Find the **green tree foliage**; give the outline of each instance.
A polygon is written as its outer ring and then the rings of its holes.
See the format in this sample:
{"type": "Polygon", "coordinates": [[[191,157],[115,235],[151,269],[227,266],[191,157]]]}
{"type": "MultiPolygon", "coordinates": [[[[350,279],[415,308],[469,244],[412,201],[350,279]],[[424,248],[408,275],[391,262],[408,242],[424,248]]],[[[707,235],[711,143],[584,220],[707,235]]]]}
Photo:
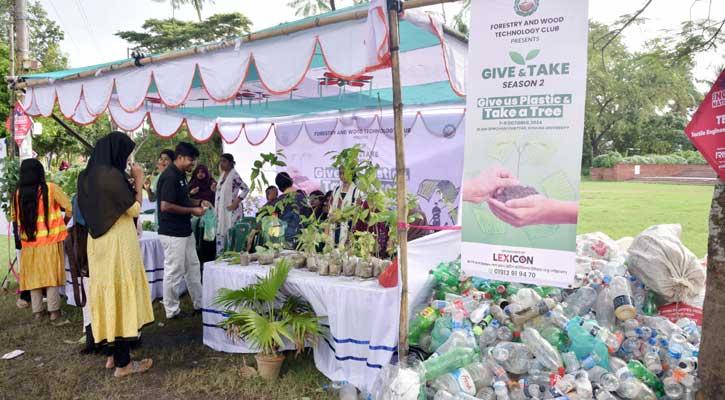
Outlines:
{"type": "Polygon", "coordinates": [[[215,14],[201,22],[180,21],[175,19],[149,19],[144,22],[142,32],[132,31],[122,31],[115,34],[133,45],[153,52],[165,52],[211,42],[233,39],[250,32],[252,23],[247,17],[240,13],[215,14]]]}
{"type": "MultiPolygon", "coordinates": [[[[670,152],[684,148],[675,148],[673,144],[684,145],[686,139],[682,131],[676,132],[682,126],[689,110],[696,106],[701,95],[696,91],[691,73],[693,62],[690,57],[685,57],[676,63],[672,63],[664,42],[660,39],[649,42],[642,52],[630,52],[621,41],[620,37],[614,38],[603,52],[597,44],[612,31],[607,25],[591,22],[589,36],[589,59],[585,124],[585,149],[591,149],[591,156],[597,156],[609,150],[616,150],[623,154],[640,154],[644,152],[670,152]],[[670,143],[659,143],[668,139],[670,143]]],[[[590,159],[588,153],[584,159],[590,159]]]]}
{"type": "MultiPolygon", "coordinates": [[[[182,5],[191,5],[195,10],[197,14],[198,18],[201,23],[202,17],[201,13],[203,9],[203,5],[205,2],[205,0],[169,0],[173,10],[180,9],[182,5]]],[[[159,2],[165,2],[168,0],[153,0],[159,2]]],[[[211,0],[208,0],[209,3],[215,3],[211,0]]]]}
{"type": "Polygon", "coordinates": [[[295,15],[305,17],[317,15],[327,12],[336,10],[339,5],[347,6],[360,4],[365,2],[368,0],[359,0],[345,1],[345,2],[338,0],[292,0],[287,3],[288,7],[295,9],[295,15]]]}

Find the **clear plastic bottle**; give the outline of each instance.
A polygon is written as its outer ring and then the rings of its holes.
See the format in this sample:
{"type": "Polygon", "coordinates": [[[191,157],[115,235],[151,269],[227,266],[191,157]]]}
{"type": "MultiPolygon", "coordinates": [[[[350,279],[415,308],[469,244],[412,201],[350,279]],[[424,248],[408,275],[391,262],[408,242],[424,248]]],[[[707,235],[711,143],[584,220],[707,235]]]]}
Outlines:
{"type": "Polygon", "coordinates": [[[591,381],[604,390],[608,392],[612,392],[617,390],[619,386],[619,379],[613,374],[608,371],[604,368],[598,365],[586,371],[591,381]]]}
{"type": "Polygon", "coordinates": [[[511,329],[507,326],[501,326],[497,331],[497,336],[498,340],[503,341],[510,341],[513,339],[514,335],[513,330],[511,329]]]}
{"type": "Polygon", "coordinates": [[[650,338],[647,343],[644,350],[643,362],[647,369],[653,373],[658,375],[663,372],[662,361],[660,355],[659,348],[656,344],[656,339],[650,338]]]}
{"type": "Polygon", "coordinates": [[[643,283],[634,276],[631,276],[630,279],[632,283],[631,288],[633,304],[636,308],[637,312],[642,313],[644,304],[646,300],[647,296],[647,291],[643,283]]]}
{"type": "Polygon", "coordinates": [[[612,279],[611,286],[613,302],[615,316],[621,321],[625,321],[634,318],[636,315],[636,310],[633,304],[629,284],[626,278],[622,276],[616,276],[612,279]]]}
{"type": "Polygon", "coordinates": [[[573,373],[581,368],[578,358],[574,352],[566,352],[561,354],[561,356],[565,366],[568,373],[573,373]]]}
{"type": "Polygon", "coordinates": [[[598,294],[597,300],[595,304],[594,309],[598,322],[600,326],[611,330],[614,325],[615,320],[613,302],[610,288],[607,286],[602,289],[598,294]]]}
{"type": "Polygon", "coordinates": [[[483,302],[478,305],[478,307],[470,313],[470,319],[473,324],[478,324],[489,314],[490,302],[483,302]]]}
{"type": "Polygon", "coordinates": [[[479,399],[480,400],[496,400],[496,395],[494,390],[491,386],[487,386],[482,388],[477,392],[475,397],[479,399]]]}
{"type": "Polygon", "coordinates": [[[491,353],[495,361],[509,372],[519,375],[526,373],[532,356],[527,347],[521,343],[505,342],[499,342],[493,349],[491,353]]]}
{"type": "Polygon", "coordinates": [[[570,318],[577,316],[581,316],[589,312],[589,311],[595,303],[598,295],[596,290],[590,286],[583,286],[577,290],[568,297],[565,300],[562,304],[564,314],[570,318]]]}
{"type": "Polygon", "coordinates": [[[535,329],[529,328],[525,328],[521,335],[521,338],[523,342],[532,354],[540,361],[543,366],[549,370],[556,370],[560,367],[562,367],[562,360],[557,350],[552,347],[550,343],[545,340],[535,329]]]}
{"type": "Polygon", "coordinates": [[[637,337],[637,330],[640,326],[639,322],[635,319],[629,319],[623,323],[625,337],[630,338],[637,337]]]}
{"type": "Polygon", "coordinates": [[[496,381],[493,386],[496,397],[497,400],[510,400],[509,393],[507,385],[504,381],[496,381]]]}
{"type": "Polygon", "coordinates": [[[591,399],[593,395],[593,389],[587,373],[583,371],[578,371],[575,375],[575,383],[576,391],[578,398],[583,399],[591,399]]]}
{"type": "Polygon", "coordinates": [[[527,308],[525,308],[510,315],[511,320],[517,325],[521,326],[527,321],[540,316],[545,315],[552,309],[556,306],[556,301],[550,298],[546,298],[533,305],[527,308]]]}
{"type": "Polygon", "coordinates": [[[479,361],[471,364],[465,367],[471,376],[477,389],[484,387],[490,386],[494,380],[494,376],[493,371],[484,363],[479,361]]]}
{"type": "Polygon", "coordinates": [[[484,349],[495,343],[497,339],[497,331],[500,326],[499,321],[493,320],[491,324],[486,327],[479,338],[479,348],[484,349]]]}
{"type": "Polygon", "coordinates": [[[668,399],[674,400],[678,400],[683,398],[685,393],[685,388],[673,377],[666,377],[663,381],[665,393],[668,399]]]}
{"type": "Polygon", "coordinates": [[[432,357],[436,357],[448,352],[456,348],[464,347],[472,349],[476,347],[476,344],[474,336],[465,330],[454,330],[450,336],[436,351],[432,357]]]}
{"type": "Polygon", "coordinates": [[[440,390],[444,390],[453,393],[464,392],[472,395],[476,393],[476,388],[473,377],[472,377],[467,368],[462,368],[443,375],[432,381],[432,386],[440,390]]]}
{"type": "Polygon", "coordinates": [[[343,400],[357,400],[358,394],[357,390],[354,385],[353,385],[348,382],[344,382],[341,389],[340,390],[340,399],[343,400]]]}

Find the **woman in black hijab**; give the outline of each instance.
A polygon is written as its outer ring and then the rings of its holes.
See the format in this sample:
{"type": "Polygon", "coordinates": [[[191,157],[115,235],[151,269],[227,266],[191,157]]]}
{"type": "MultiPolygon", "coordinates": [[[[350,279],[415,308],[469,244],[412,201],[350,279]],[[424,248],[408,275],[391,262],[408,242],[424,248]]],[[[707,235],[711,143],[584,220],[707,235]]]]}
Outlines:
{"type": "Polygon", "coordinates": [[[113,355],[107,358],[106,368],[117,367],[113,376],[120,377],[148,370],[154,364],[151,359],[130,362],[129,341],[137,339],[141,328],[154,320],[148,284],[138,242],[137,230],[134,221],[139,215],[142,198],[143,170],[138,164],[131,167],[134,185],[129,184],[129,177],[125,171],[135,144],[127,135],[119,132],[112,132],[97,142],[87,167],[81,174],[78,181],[78,201],[80,210],[85,219],[89,234],[87,247],[90,282],[90,292],[89,299],[94,339],[96,343],[113,343],[113,355]]]}

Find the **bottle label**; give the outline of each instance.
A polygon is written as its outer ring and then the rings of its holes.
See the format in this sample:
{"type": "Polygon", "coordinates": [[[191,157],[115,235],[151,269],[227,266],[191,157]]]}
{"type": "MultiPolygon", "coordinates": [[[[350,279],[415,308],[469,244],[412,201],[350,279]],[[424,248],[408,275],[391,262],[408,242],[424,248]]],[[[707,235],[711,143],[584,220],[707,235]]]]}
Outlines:
{"type": "Polygon", "coordinates": [[[451,373],[458,385],[461,391],[471,395],[476,395],[476,389],[474,381],[470,373],[466,369],[462,368],[451,373]]]}
{"type": "Polygon", "coordinates": [[[420,313],[420,317],[421,316],[424,318],[426,318],[433,314],[435,312],[433,308],[429,307],[425,307],[420,313]]]}
{"type": "Polygon", "coordinates": [[[620,307],[623,306],[629,305],[633,305],[632,298],[628,295],[620,295],[622,296],[618,296],[613,299],[613,303],[615,310],[620,307]]]}

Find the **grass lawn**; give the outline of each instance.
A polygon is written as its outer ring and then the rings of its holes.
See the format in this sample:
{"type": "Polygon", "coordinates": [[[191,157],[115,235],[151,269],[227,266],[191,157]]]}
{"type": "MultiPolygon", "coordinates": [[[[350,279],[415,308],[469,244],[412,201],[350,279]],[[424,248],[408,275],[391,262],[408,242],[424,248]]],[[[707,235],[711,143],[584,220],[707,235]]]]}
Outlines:
{"type": "Polygon", "coordinates": [[[713,186],[639,183],[629,182],[605,182],[583,181],[580,190],[581,195],[578,233],[601,231],[616,240],[625,236],[634,236],[651,225],[670,223],[679,223],[683,226],[682,241],[699,258],[704,256],[707,251],[708,218],[713,191],[713,186]]]}
{"type": "MultiPolygon", "coordinates": [[[[154,306],[157,322],[143,332],[143,346],[131,353],[135,359],[146,356],[153,357],[155,365],[149,373],[120,380],[112,378],[112,372],[103,369],[103,356],[83,356],[79,354],[82,319],[81,310],[67,305],[63,307],[65,325],[53,326],[47,319],[33,323],[30,310],[15,308],[16,295],[12,291],[0,294],[0,355],[15,349],[23,349],[27,353],[12,361],[0,361],[0,398],[69,399],[197,399],[201,398],[228,399],[332,399],[331,394],[320,390],[322,384],[330,381],[315,369],[312,355],[308,352],[296,359],[289,355],[284,365],[281,380],[275,383],[240,379],[238,373],[245,357],[248,365],[254,365],[254,357],[216,352],[202,345],[202,327],[200,317],[168,322],[164,320],[162,306],[157,302],[154,306]]],[[[677,223],[683,224],[683,241],[699,257],[706,253],[707,219],[713,187],[657,184],[596,182],[582,182],[579,233],[603,231],[615,239],[625,236],[633,236],[652,224],[677,223]]],[[[8,248],[7,237],[0,235],[0,277],[5,276],[8,248]]],[[[189,311],[189,299],[185,296],[182,306],[189,311]]]]}
{"type": "MultiPolygon", "coordinates": [[[[331,399],[330,394],[321,391],[322,384],[330,381],[316,370],[310,349],[296,359],[290,354],[283,365],[282,376],[278,382],[270,383],[255,379],[242,380],[238,374],[245,357],[247,365],[255,365],[254,356],[217,352],[202,345],[202,325],[200,316],[183,320],[164,321],[162,305],[157,302],[153,305],[157,321],[143,331],[141,348],[132,351],[132,358],[153,357],[155,366],[147,373],[119,379],[112,377],[113,371],[104,369],[105,357],[98,355],[79,355],[82,317],[81,309],[64,305],[62,321],[69,321],[59,326],[54,325],[45,317],[41,322],[33,322],[30,309],[17,309],[15,303],[17,298],[13,292],[0,295],[0,355],[18,348],[27,352],[18,358],[0,363],[0,399],[146,399],[162,400],[171,399],[314,399],[331,399]]],[[[186,295],[181,307],[190,311],[190,303],[186,295]]]]}

